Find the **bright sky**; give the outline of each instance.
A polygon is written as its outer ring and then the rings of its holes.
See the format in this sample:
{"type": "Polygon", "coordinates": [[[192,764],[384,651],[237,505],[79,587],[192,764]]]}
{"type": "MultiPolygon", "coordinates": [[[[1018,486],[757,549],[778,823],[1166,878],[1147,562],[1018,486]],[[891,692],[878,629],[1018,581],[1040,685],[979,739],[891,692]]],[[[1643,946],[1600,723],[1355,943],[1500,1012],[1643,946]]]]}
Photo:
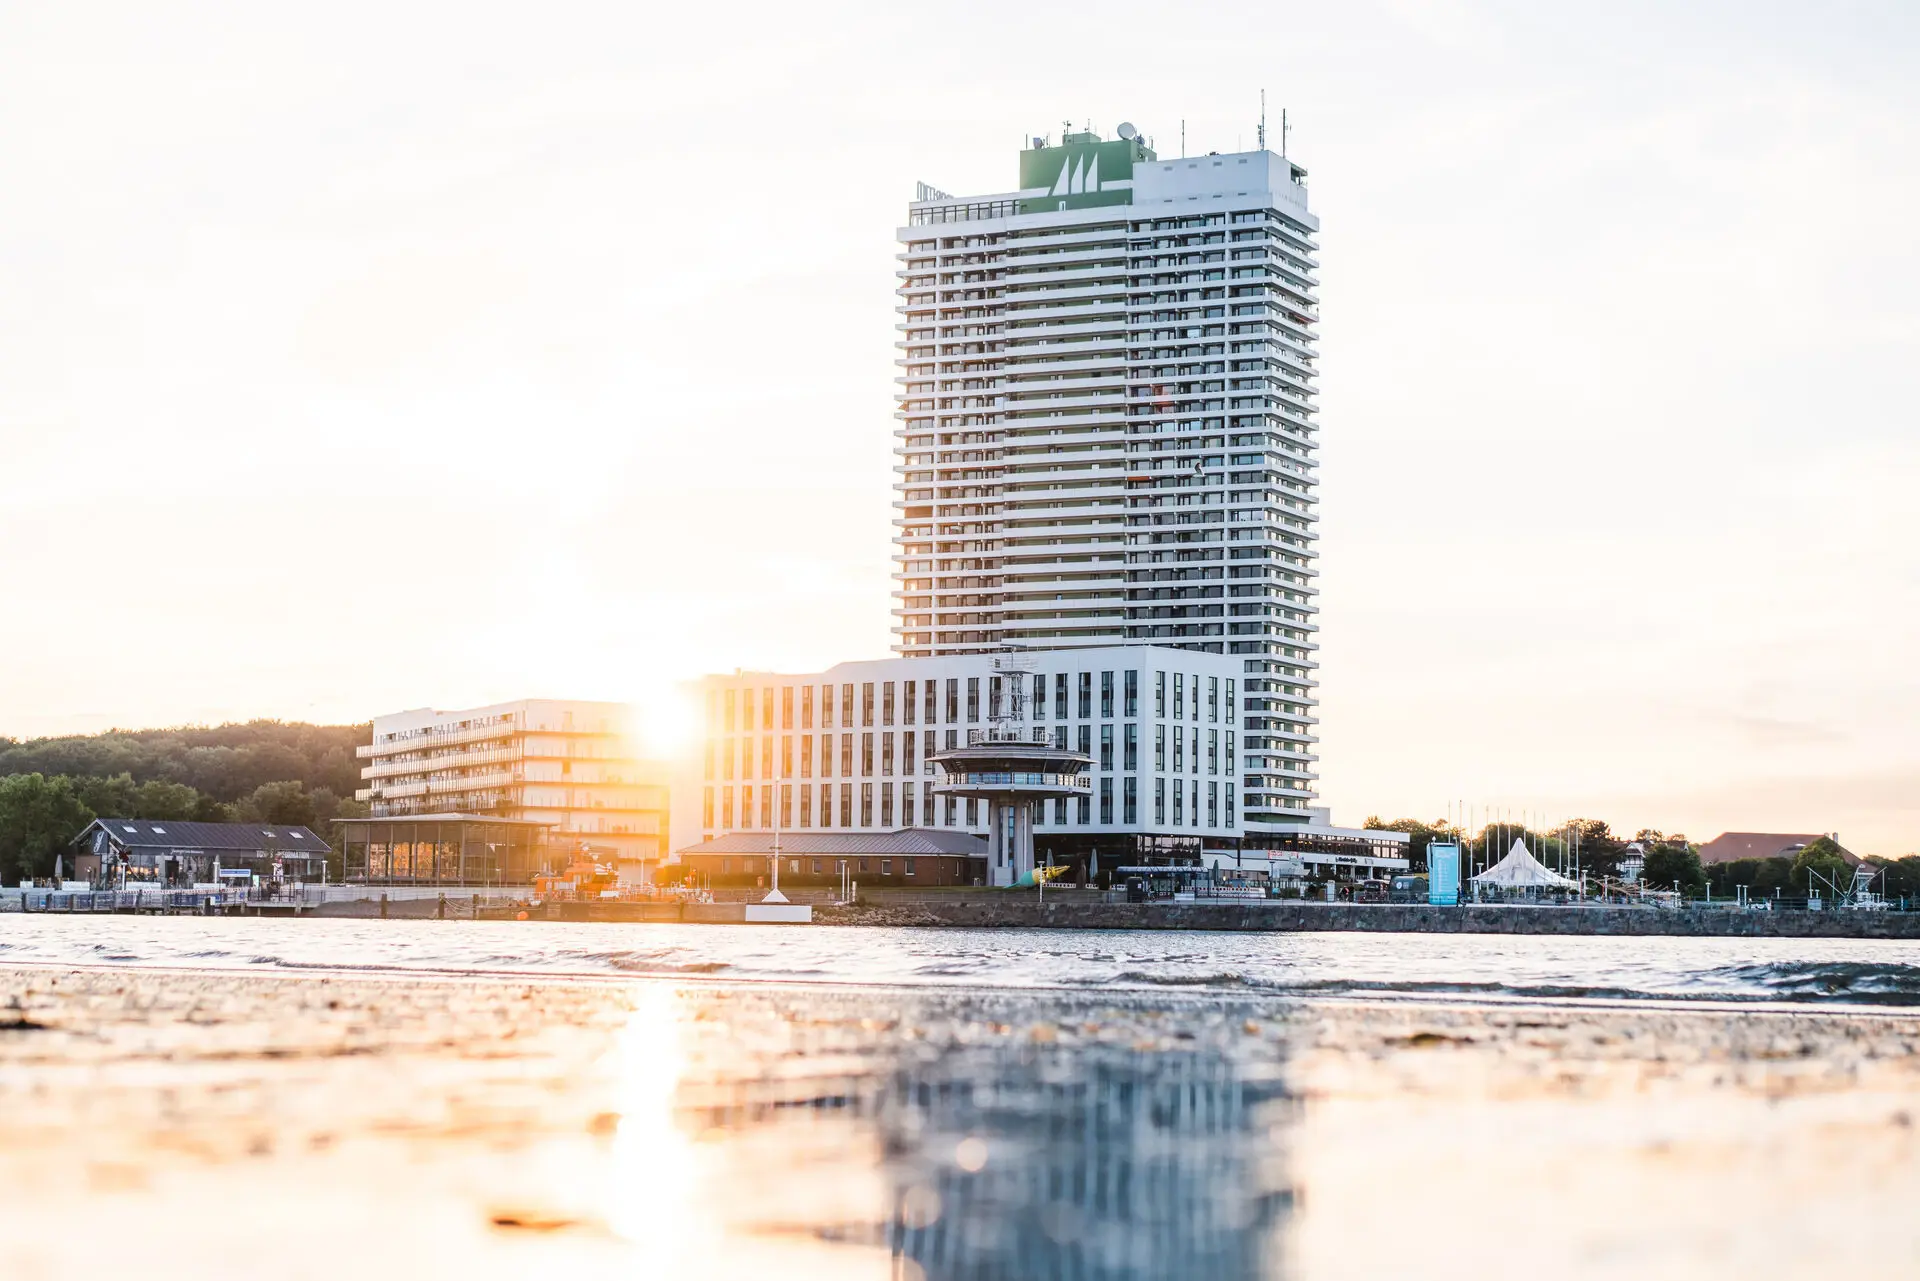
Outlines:
{"type": "Polygon", "coordinates": [[[1920,851],[1920,321],[1919,10],[1909,3],[1380,3],[834,5],[382,4],[11,4],[0,22],[0,735],[264,716],[333,720],[526,696],[645,698],[666,677],[745,665],[798,669],[887,652],[894,231],[917,179],[960,194],[1008,190],[1022,136],[1132,119],[1167,152],[1252,147],[1260,88],[1287,111],[1323,225],[1323,780],[1337,817],[1441,813],[1455,799],[1678,830],[1835,830],[1855,850],[1920,851]]]}

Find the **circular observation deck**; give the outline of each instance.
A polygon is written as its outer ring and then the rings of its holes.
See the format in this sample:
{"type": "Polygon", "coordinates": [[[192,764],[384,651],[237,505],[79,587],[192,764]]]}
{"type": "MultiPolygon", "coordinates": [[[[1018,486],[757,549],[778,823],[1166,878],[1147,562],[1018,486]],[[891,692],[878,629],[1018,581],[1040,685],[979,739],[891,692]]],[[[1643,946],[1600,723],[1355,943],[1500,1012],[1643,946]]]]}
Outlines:
{"type": "Polygon", "coordinates": [[[1047,800],[1091,795],[1091,756],[1055,746],[1047,728],[996,727],[968,732],[966,745],[934,753],[929,759],[941,769],[943,776],[934,783],[935,794],[1007,802],[1047,800]]]}

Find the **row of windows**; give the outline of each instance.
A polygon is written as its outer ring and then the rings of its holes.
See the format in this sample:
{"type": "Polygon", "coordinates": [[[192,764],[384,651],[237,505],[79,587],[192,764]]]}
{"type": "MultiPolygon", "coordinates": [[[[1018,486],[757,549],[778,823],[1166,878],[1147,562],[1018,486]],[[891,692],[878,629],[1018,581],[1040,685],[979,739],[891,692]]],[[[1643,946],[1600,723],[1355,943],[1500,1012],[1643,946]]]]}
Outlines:
{"type": "MultiPolygon", "coordinates": [[[[933,754],[958,749],[959,730],[948,729],[942,743],[939,730],[826,734],[810,734],[712,739],[706,740],[704,778],[711,780],[877,776],[935,774],[933,754]]],[[[1151,726],[1152,769],[1156,772],[1202,773],[1215,774],[1235,772],[1236,731],[1163,724],[1151,726]]],[[[1140,771],[1141,733],[1137,723],[1116,724],[1094,725],[1053,726],[1054,747],[1061,750],[1073,749],[1094,759],[1101,773],[1140,771]]]]}
{"type": "MultiPolygon", "coordinates": [[[[848,871],[871,872],[873,863],[878,862],[880,875],[892,875],[894,860],[890,858],[870,859],[834,859],[834,872],[848,871]]],[[[748,873],[765,871],[769,856],[744,856],[739,859],[739,871],[748,873]]],[[[723,856],[720,860],[720,875],[728,875],[735,871],[735,858],[723,856]]],[[[916,858],[902,857],[903,874],[909,877],[916,876],[916,858]]],[[[824,875],[827,860],[813,857],[810,861],[812,875],[824,875]]],[[[788,859],[787,872],[800,874],[802,859],[788,859]]]]}
{"type": "MultiPolygon", "coordinates": [[[[702,826],[710,831],[774,829],[777,792],[779,828],[885,828],[924,826],[978,828],[987,820],[986,802],[935,795],[933,783],[862,783],[852,783],[792,784],[756,787],[708,786],[703,789],[702,826]]],[[[1235,783],[1155,776],[1152,781],[1151,814],[1155,826],[1192,827],[1236,826],[1235,783]]],[[[1097,796],[1057,799],[1043,804],[1037,819],[1042,826],[1138,825],[1140,780],[1128,777],[1098,779],[1097,796]]]]}
{"type": "MultiPolygon", "coordinates": [[[[743,731],[781,729],[829,727],[862,727],[925,724],[961,724],[964,686],[964,723],[978,724],[982,718],[983,677],[770,687],[708,690],[706,713],[709,733],[743,731]]],[[[1028,677],[984,677],[987,718],[1028,718],[1037,721],[1068,718],[1070,707],[1080,719],[1093,719],[1097,692],[1100,719],[1113,719],[1117,701],[1122,718],[1138,717],[1142,672],[1130,670],[1032,675],[1028,677]]],[[[1201,721],[1235,722],[1235,679],[1195,674],[1153,672],[1155,718],[1201,721]]]]}

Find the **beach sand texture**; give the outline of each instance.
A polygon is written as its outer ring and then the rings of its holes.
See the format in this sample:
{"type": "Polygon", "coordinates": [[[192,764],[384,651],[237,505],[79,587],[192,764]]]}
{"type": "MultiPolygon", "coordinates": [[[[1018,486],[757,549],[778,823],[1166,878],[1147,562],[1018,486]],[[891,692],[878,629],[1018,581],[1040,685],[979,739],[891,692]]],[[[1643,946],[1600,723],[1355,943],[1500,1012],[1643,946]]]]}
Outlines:
{"type": "Polygon", "coordinates": [[[1158,992],[992,991],[622,980],[442,978],[19,967],[0,970],[0,1233],[8,1278],[94,1277],[604,1277],[1910,1277],[1920,1255],[1920,1019],[1897,1013],[1283,999],[1158,992]]]}

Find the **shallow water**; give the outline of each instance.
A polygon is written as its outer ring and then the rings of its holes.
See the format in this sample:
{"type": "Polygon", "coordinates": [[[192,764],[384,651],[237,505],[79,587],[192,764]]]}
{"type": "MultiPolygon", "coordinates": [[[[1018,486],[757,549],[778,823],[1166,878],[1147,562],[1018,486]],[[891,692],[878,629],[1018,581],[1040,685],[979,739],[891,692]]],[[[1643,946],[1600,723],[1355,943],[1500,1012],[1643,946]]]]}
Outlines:
{"type": "Polygon", "coordinates": [[[1062,931],[616,924],[26,916],[0,915],[0,963],[203,968],[342,969],[553,975],[711,977],[742,981],[793,981],[1008,988],[1157,989],[1334,996],[1426,996],[1537,1000],[1636,999],[1904,1006],[1920,1005],[1920,943],[1887,940],[1747,939],[1419,934],[1272,934],[1130,931],[1062,931]]]}
{"type": "Polygon", "coordinates": [[[890,1281],[1339,1279],[1407,1276],[1798,1279],[1908,1277],[1920,1243],[1920,1019],[1912,1007],[1920,945],[1871,941],[1027,931],[392,921],[0,916],[0,1231],[8,1281],[75,1276],[461,1278],[886,1278],[890,1281]]]}

